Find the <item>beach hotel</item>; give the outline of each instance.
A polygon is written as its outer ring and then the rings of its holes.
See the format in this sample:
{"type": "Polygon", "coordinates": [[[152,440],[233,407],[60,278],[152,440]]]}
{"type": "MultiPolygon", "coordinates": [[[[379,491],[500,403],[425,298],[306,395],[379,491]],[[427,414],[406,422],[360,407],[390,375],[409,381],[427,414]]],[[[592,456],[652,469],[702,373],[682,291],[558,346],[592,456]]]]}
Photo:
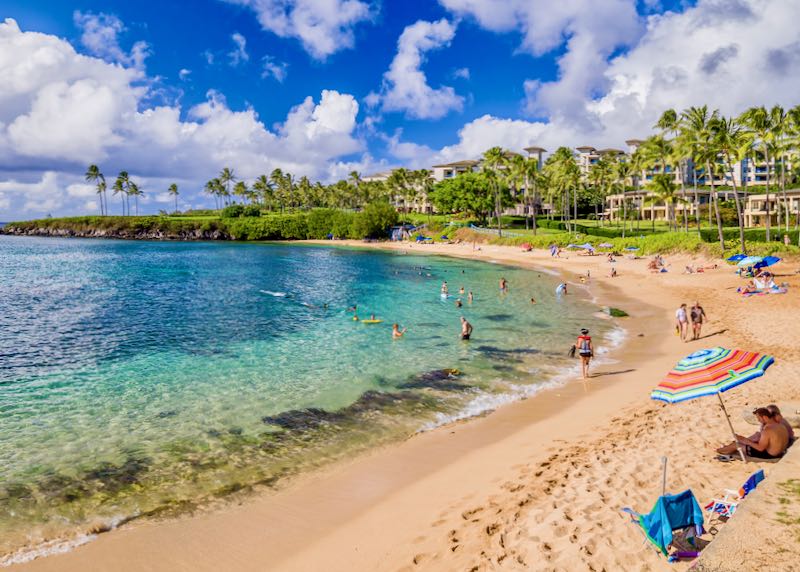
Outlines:
{"type": "MultiPolygon", "coordinates": [[[[680,171],[668,165],[663,171],[661,165],[655,165],[636,173],[624,182],[635,189],[605,196],[604,211],[598,215],[610,221],[620,221],[626,209],[629,216],[648,221],[667,220],[667,206],[655,200],[656,194],[643,188],[659,174],[671,174],[677,186],[684,186],[679,194],[686,197],[687,202],[674,205],[676,219],[681,220],[684,214],[693,221],[699,210],[705,210],[716,192],[720,201],[734,201],[733,184],[735,184],[742,202],[745,227],[762,227],[766,220],[766,194],[751,194],[752,188],[766,186],[768,169],[771,183],[770,208],[772,224],[777,224],[779,209],[784,209],[783,195],[779,188],[781,159],[771,159],[768,167],[765,161],[748,158],[735,162],[730,171],[725,168],[724,158],[719,155],[709,175],[705,166],[686,161],[680,171]]],[[[606,155],[622,161],[628,160],[645,141],[638,139],[630,139],[625,142],[629,150],[610,148],[600,149],[587,145],[576,147],[576,161],[584,180],[588,179],[592,168],[606,155]]],[[[464,173],[481,171],[482,159],[464,159],[453,162],[433,165],[430,169],[432,179],[436,182],[452,179],[464,173]]],[[[393,204],[399,211],[434,214],[435,208],[423,189],[419,188],[413,200],[399,195],[394,197],[393,204]]],[[[523,216],[532,214],[533,209],[540,214],[548,214],[554,207],[540,198],[537,205],[528,205],[521,199],[529,193],[522,184],[513,191],[518,200],[515,205],[504,210],[504,214],[523,216]]],[[[800,190],[789,190],[786,194],[789,214],[800,214],[800,190]]],[[[529,158],[535,158],[539,169],[543,167],[546,149],[535,145],[523,149],[529,158]]],[[[394,170],[387,170],[363,177],[364,181],[387,181],[394,170]]],[[[505,154],[508,159],[520,153],[507,150],[505,154]]],[[[787,161],[787,170],[792,167],[787,161]]]]}

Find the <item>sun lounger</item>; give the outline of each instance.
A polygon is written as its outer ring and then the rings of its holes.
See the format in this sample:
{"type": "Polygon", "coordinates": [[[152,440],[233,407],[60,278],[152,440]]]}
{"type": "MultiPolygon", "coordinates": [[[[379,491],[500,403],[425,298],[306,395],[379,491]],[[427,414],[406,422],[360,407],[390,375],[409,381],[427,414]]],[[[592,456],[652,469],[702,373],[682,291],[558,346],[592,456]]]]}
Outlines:
{"type": "Polygon", "coordinates": [[[726,489],[723,499],[714,499],[704,507],[706,511],[716,513],[723,517],[730,518],[735,512],[739,503],[743,499],[765,478],[763,468],[750,476],[740,489],[736,490],[726,489]]]}
{"type": "Polygon", "coordinates": [[[671,555],[668,550],[675,545],[677,540],[686,540],[690,545],[694,545],[694,537],[703,534],[704,515],[691,489],[675,495],[666,495],[659,497],[649,514],[640,514],[629,508],[622,509],[624,513],[628,513],[644,534],[647,540],[660,552],[672,560],[680,558],[693,558],[699,555],[697,551],[676,550],[671,555]],[[674,536],[674,531],[682,531],[678,537],[674,536]]]}

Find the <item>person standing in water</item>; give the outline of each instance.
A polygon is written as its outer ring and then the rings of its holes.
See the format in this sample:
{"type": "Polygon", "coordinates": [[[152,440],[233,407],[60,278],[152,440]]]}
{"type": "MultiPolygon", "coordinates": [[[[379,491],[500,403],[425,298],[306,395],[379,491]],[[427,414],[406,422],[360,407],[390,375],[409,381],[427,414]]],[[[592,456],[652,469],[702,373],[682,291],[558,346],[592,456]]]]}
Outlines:
{"type": "Polygon", "coordinates": [[[465,293],[465,289],[462,285],[459,290],[459,294],[463,296],[465,293]]]}
{"type": "Polygon", "coordinates": [[[503,277],[501,277],[499,284],[500,289],[501,293],[507,293],[508,291],[508,284],[507,280],[503,277]]]}
{"type": "Polygon", "coordinates": [[[575,347],[581,360],[583,380],[589,378],[589,365],[593,355],[593,349],[592,340],[587,329],[581,329],[581,335],[577,337],[575,347]]]}
{"type": "Polygon", "coordinates": [[[463,315],[460,319],[461,319],[461,332],[460,336],[462,340],[469,340],[473,331],[473,327],[466,319],[463,315]]]}
{"type": "Polygon", "coordinates": [[[445,280],[442,284],[441,289],[441,294],[446,295],[448,294],[448,288],[447,283],[445,280]]]}
{"type": "Polygon", "coordinates": [[[407,328],[400,329],[398,324],[394,323],[392,327],[392,338],[395,339],[402,337],[407,330],[407,328]]]}
{"type": "Polygon", "coordinates": [[[470,305],[473,301],[473,295],[472,291],[469,291],[468,296],[468,303],[470,303],[470,305]]]}

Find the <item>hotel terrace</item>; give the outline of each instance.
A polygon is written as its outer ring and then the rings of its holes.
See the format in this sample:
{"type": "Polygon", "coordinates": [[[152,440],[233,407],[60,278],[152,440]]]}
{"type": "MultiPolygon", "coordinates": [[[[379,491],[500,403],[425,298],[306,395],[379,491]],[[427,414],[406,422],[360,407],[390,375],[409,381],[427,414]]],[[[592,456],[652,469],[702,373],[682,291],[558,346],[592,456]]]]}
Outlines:
{"type": "MultiPolygon", "coordinates": [[[[679,171],[668,166],[664,172],[673,176],[676,185],[680,185],[682,176],[687,202],[675,204],[675,219],[682,220],[685,211],[690,220],[695,218],[697,209],[709,204],[713,192],[717,192],[721,201],[733,201],[732,182],[737,186],[743,205],[744,222],[747,227],[763,226],[766,221],[766,194],[752,194],[752,187],[765,185],[767,181],[767,164],[748,158],[733,164],[732,173],[724,168],[724,162],[720,156],[712,170],[713,175],[707,179],[704,166],[699,164],[695,170],[691,161],[687,161],[679,171]],[[697,188],[695,202],[695,184],[697,188]]],[[[642,221],[667,220],[667,206],[654,200],[655,194],[642,188],[657,175],[661,173],[661,165],[641,171],[627,180],[626,184],[636,189],[606,196],[602,216],[611,221],[620,220],[623,215],[623,201],[627,202],[626,208],[630,218],[637,212],[642,221]]],[[[622,161],[630,157],[645,141],[637,139],[626,140],[627,151],[611,148],[600,149],[590,146],[577,146],[575,157],[582,176],[587,179],[593,166],[604,156],[612,156],[622,161]]],[[[453,178],[464,173],[481,171],[482,159],[466,159],[449,163],[433,165],[430,169],[432,178],[437,182],[453,178]]],[[[771,188],[770,197],[771,224],[776,224],[778,210],[784,208],[783,196],[777,186],[780,161],[772,159],[769,164],[771,188]]],[[[436,209],[421,190],[411,202],[402,197],[396,197],[393,204],[400,210],[431,213],[436,209]]],[[[793,215],[800,214],[800,189],[787,191],[788,212],[793,215]]],[[[536,158],[541,170],[547,150],[534,145],[523,150],[530,158],[536,158]]],[[[504,215],[529,215],[529,207],[521,202],[505,210],[504,215]]],[[[393,171],[389,170],[363,177],[364,181],[386,181],[393,171]]],[[[545,214],[553,208],[549,203],[538,203],[537,212],[545,214]]],[[[517,196],[524,196],[525,190],[524,187],[517,189],[517,196]]],[[[506,151],[507,158],[519,154],[512,151],[506,151]]]]}

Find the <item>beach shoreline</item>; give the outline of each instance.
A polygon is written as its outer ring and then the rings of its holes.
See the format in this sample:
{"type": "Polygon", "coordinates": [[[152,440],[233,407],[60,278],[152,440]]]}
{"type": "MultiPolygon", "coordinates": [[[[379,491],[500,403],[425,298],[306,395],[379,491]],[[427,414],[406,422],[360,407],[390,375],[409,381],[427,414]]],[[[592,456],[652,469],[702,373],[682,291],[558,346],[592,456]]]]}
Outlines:
{"type": "MultiPolygon", "coordinates": [[[[664,277],[647,275],[643,261],[620,259],[618,279],[605,278],[608,267],[599,256],[549,260],[545,252],[524,253],[511,247],[458,245],[398,245],[336,241],[335,246],[404,250],[414,254],[436,254],[517,265],[527,269],[548,268],[567,274],[573,281],[590,270],[589,291],[597,302],[626,310],[628,337],[610,356],[614,361],[603,366],[588,383],[572,383],[502,407],[489,415],[449,424],[292,481],[284,490],[244,500],[241,505],[174,520],[137,523],[105,535],[69,553],[36,560],[10,569],[52,570],[105,569],[136,570],[207,570],[226,568],[245,570],[273,570],[431,569],[498,566],[515,561],[517,567],[531,568],[530,555],[512,546],[526,544],[524,536],[513,539],[508,535],[523,530],[515,525],[536,507],[554,503],[559,482],[547,480],[548,467],[578,465],[585,453],[569,452],[619,429],[621,412],[630,410],[651,416],[660,408],[646,401],[649,389],[689,347],[670,335],[670,314],[683,291],[706,290],[685,284],[663,285],[664,277]],[[551,490],[538,497],[528,489],[527,478],[551,490]],[[511,522],[503,522],[513,504],[520,515],[511,522]]],[[[544,519],[542,526],[552,528],[554,541],[541,540],[544,534],[526,539],[532,554],[539,550],[544,557],[562,544],[565,556],[574,549],[583,563],[598,562],[602,550],[589,546],[593,540],[577,542],[544,519]]],[[[657,570],[663,561],[643,551],[639,541],[631,535],[629,551],[657,570]]],[[[571,515],[563,520],[592,527],[584,516],[571,515]]],[[[558,568],[552,556],[535,564],[543,569],[558,568]]],[[[641,472],[651,473],[661,456],[653,455],[641,472]]],[[[584,490],[585,508],[597,511],[591,496],[584,490]]],[[[714,346],[731,342],[723,333],[714,336],[714,346]]],[[[687,256],[674,259],[673,267],[682,268],[687,256]]],[[[641,498],[655,499],[650,490],[639,491],[641,498]]],[[[709,271],[706,277],[722,278],[722,272],[709,271]]],[[[624,423],[630,433],[637,428],[635,423],[624,423]]],[[[554,506],[550,512],[565,512],[564,506],[554,506]]]]}

